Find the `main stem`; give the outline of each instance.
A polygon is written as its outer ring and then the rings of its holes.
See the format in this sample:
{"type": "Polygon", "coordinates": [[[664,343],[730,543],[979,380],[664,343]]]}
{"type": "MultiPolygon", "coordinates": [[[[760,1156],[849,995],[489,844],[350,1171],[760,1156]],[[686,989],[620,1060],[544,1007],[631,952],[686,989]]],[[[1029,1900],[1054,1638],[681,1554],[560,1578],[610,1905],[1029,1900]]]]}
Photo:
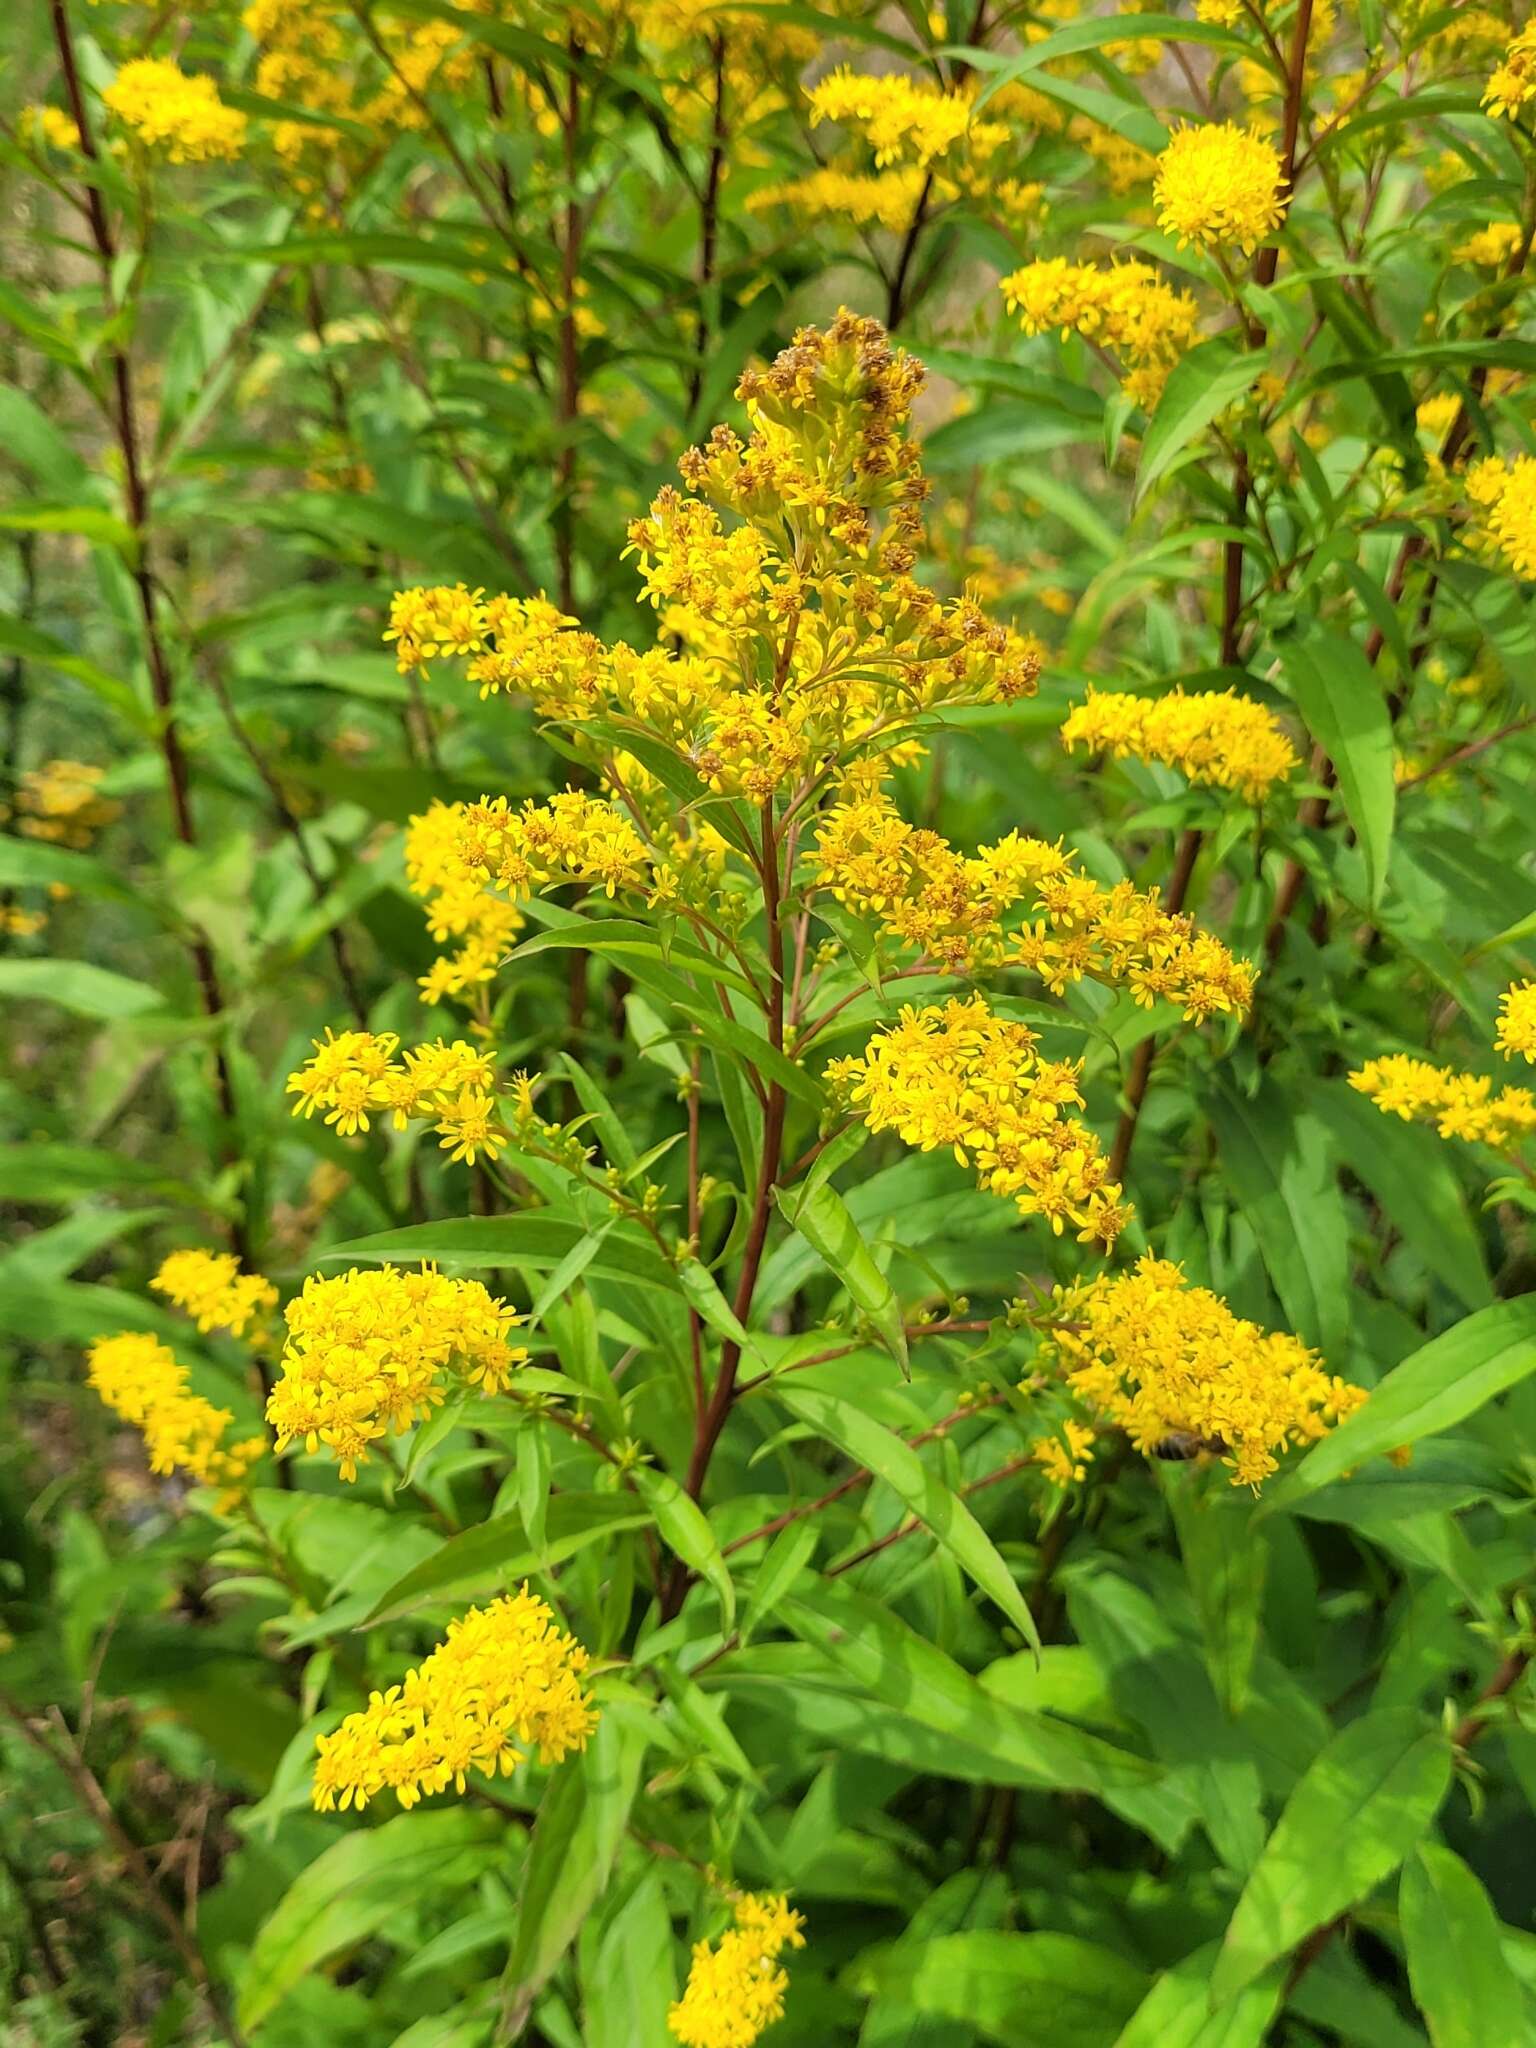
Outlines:
{"type": "MultiPolygon", "coordinates": [[[[1121,1183],[1127,1168],[1156,1053],[1155,1037],[1149,1034],[1135,1049],[1125,1091],[1126,1107],[1118,1124],[1107,1174],[1111,1182],[1121,1183]]],[[[1199,828],[1189,826],[1181,836],[1165,897],[1165,905],[1169,915],[1176,915],[1182,909],[1204,836],[1199,828]]]]}

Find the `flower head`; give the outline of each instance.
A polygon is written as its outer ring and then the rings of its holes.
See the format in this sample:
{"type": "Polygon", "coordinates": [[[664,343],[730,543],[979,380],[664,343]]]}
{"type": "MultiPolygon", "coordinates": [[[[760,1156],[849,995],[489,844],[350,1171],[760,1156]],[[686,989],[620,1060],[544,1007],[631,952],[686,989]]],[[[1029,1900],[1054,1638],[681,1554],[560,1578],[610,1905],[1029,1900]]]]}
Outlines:
{"type": "Polygon", "coordinates": [[[548,1765],[586,1747],[598,1716],[582,1681],[588,1660],[585,1650],[558,1626],[548,1605],[524,1587],[450,1623],[446,1639],[399,1683],[371,1696],[367,1708],[348,1716],[333,1734],[318,1736],[312,1803],[321,1811],[362,1807],[381,1790],[391,1789],[406,1808],[452,1784],[462,1794],[471,1768],[491,1776],[512,1771],[530,1748],[548,1765]]]}
{"type": "Polygon", "coordinates": [[[1527,103],[1536,98],[1536,19],[1530,20],[1510,44],[1501,61],[1490,76],[1481,102],[1494,118],[1513,118],[1527,103]]]}
{"type": "Polygon", "coordinates": [[[260,1434],[229,1445],[226,1441],[234,1416],[190,1391],[188,1373],[165,1344],[147,1333],[131,1332],[96,1340],[88,1355],[88,1381],[109,1409],[142,1431],[152,1472],[167,1475],[180,1468],[202,1484],[221,1488],[226,1499],[239,1488],[248,1470],[268,1448],[260,1434]]]}
{"type": "Polygon", "coordinates": [[[247,116],[221,102],[214,81],[206,76],[185,74],[171,59],[139,58],[124,64],[103,94],[104,102],[146,149],[163,152],[175,164],[237,158],[245,142],[247,116]]]}
{"type": "Polygon", "coordinates": [[[1234,246],[1250,251],[1279,225],[1287,205],[1280,160],[1272,144],[1260,134],[1225,122],[1178,128],[1159,158],[1154,191],[1160,225],[1183,247],[1192,243],[1200,247],[1234,246]]]}
{"type": "Polygon", "coordinates": [[[1536,456],[1520,455],[1511,461],[1490,456],[1475,464],[1466,475],[1466,497],[1477,510],[1473,531],[1475,540],[1488,553],[1499,558],[1519,579],[1536,581],[1536,456]]]}
{"type": "Polygon", "coordinates": [[[1177,689],[1159,699],[1090,689],[1087,700],[1071,712],[1061,728],[1062,744],[1166,763],[1180,768],[1190,781],[1236,792],[1255,805],[1296,766],[1297,757],[1282,728],[1264,707],[1234,691],[1190,693],[1177,689]]]}
{"type": "Polygon", "coordinates": [[[1512,984],[1501,997],[1500,1011],[1495,1040],[1496,1047],[1509,1059],[1520,1053],[1528,1063],[1536,1063],[1536,981],[1526,981],[1512,984]]]}
{"type": "Polygon", "coordinates": [[[695,1945],[684,1996],[670,2007],[667,2020],[672,2034],[686,2048],[751,2048],[766,2028],[781,2017],[789,1978],[777,1960],[784,1949],[804,1947],[802,1916],[790,1909],[782,1897],[745,1895],[734,1900],[734,1925],[713,1944],[704,1940],[695,1945]]]}
{"type": "Polygon", "coordinates": [[[261,1275],[243,1273],[233,1253],[214,1254],[198,1248],[169,1253],[149,1284],[193,1318],[200,1332],[224,1330],[241,1337],[249,1325],[277,1305],[277,1289],[261,1275]]]}

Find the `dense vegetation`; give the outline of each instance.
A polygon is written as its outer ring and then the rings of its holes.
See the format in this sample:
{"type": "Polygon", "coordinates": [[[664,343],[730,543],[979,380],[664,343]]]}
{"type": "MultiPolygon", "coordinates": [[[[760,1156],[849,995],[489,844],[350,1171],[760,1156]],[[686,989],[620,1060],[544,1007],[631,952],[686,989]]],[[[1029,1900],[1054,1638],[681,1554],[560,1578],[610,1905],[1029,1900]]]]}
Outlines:
{"type": "Polygon", "coordinates": [[[1181,15],[916,0],[250,0],[37,0],[11,27],[0,107],[8,243],[0,301],[0,1164],[5,1668],[0,1683],[0,1959],[5,2041],[350,2048],[833,2048],[1511,2048],[1536,2037],[1531,1515],[1536,1488],[1536,303],[1536,33],[1496,1],[1198,0],[1181,15]]]}

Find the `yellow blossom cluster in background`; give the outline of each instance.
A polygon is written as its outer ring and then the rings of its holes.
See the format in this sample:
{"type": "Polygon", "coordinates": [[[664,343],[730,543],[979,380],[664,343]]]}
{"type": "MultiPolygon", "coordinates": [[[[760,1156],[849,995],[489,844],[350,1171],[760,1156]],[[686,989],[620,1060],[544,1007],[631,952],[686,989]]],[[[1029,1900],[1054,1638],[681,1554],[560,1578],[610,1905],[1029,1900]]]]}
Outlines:
{"type": "Polygon", "coordinates": [[[1297,756],[1283,729],[1265,707],[1232,691],[1188,693],[1179,688],[1158,698],[1091,689],[1084,703],[1074,708],[1060,729],[1063,744],[1176,766],[1193,782],[1235,792],[1256,806],[1297,765],[1297,756]]]}
{"type": "Polygon", "coordinates": [[[751,2048],[768,2026],[782,2017],[788,1978],[778,1959],[786,1948],[804,1947],[803,1919],[782,1896],[746,1894],[733,1900],[733,1926],[714,1943],[701,1941],[694,1945],[688,1980],[682,1998],[670,2006],[667,2025],[684,2048],[751,2048]]]}
{"type": "Polygon", "coordinates": [[[507,1341],[524,1318],[475,1281],[449,1279],[427,1264],[415,1273],[387,1265],[331,1277],[312,1276],[286,1310],[288,1337],[266,1411],[280,1451],[300,1439],[311,1452],[323,1446],[337,1459],[343,1479],[352,1480],[373,1443],[390,1430],[402,1432],[444,1400],[451,1376],[488,1393],[502,1392],[528,1356],[527,1348],[507,1341]]]}
{"type": "Polygon", "coordinates": [[[1127,367],[1123,385],[1129,396],[1148,410],[1154,406],[1172,367],[1195,341],[1200,312],[1193,298],[1162,281],[1150,266],[1133,260],[1101,266],[1073,263],[1063,258],[1043,258],[1028,264],[999,281],[1006,303],[1029,335],[1045,332],[1077,333],[1090,342],[1113,351],[1127,367]]]}
{"type": "Polygon", "coordinates": [[[1475,509],[1473,533],[1477,544],[1499,557],[1518,578],[1536,581],[1536,456],[1522,455],[1511,460],[1490,456],[1474,464],[1465,477],[1466,496],[1475,509]]]}
{"type": "Polygon", "coordinates": [[[1278,227],[1286,208],[1280,159],[1272,143],[1254,130],[1244,130],[1229,122],[1179,127],[1158,159],[1154,193],[1160,225],[1183,247],[1253,249],[1278,227]]]}
{"type": "Polygon", "coordinates": [[[1452,250],[1454,260],[1489,269],[1501,269],[1522,244],[1524,233],[1518,224],[1511,222],[1494,222],[1477,231],[1452,250]]]}
{"type": "Polygon", "coordinates": [[[1409,1121],[1432,1123],[1442,1138],[1484,1143],[1501,1152],[1515,1148],[1536,1131],[1536,1098],[1528,1087],[1505,1087],[1496,1093],[1489,1077],[1459,1072],[1407,1054],[1389,1054],[1368,1061],[1349,1077],[1350,1084],[1383,1111],[1409,1121]]]}
{"type": "Polygon", "coordinates": [[[173,164],[235,159],[244,147],[248,125],[246,115],[224,104],[211,77],[184,73],[173,60],[144,57],[125,63],[102,95],[105,104],[144,148],[164,154],[173,164]]]}
{"type": "Polygon", "coordinates": [[[862,1055],[830,1062],[826,1077],[843,1100],[875,1132],[893,1128],[905,1143],[923,1151],[950,1150],[960,1165],[974,1167],[981,1188],[1014,1201],[1022,1215],[1043,1215],[1057,1234],[1070,1224],[1081,1241],[1111,1244],[1128,1217],[1095,1135],[1069,1113],[1082,1105],[1079,1063],[1040,1059],[1035,1035],[1027,1026],[995,1015],[983,998],[977,995],[923,1008],[904,1006],[897,1023],[872,1037],[862,1055]]]}
{"type": "Polygon", "coordinates": [[[238,1258],[233,1253],[211,1253],[201,1249],[185,1249],[167,1255],[149,1284],[192,1318],[200,1332],[226,1331],[238,1337],[244,1335],[253,1321],[258,1323],[278,1304],[277,1288],[263,1276],[242,1272],[238,1258]]]}
{"type": "Polygon", "coordinates": [[[268,1447],[260,1434],[227,1444],[234,1415],[190,1391],[189,1375],[165,1343],[148,1333],[131,1332],[97,1339],[88,1352],[88,1381],[108,1408],[143,1434],[152,1473],[167,1476],[179,1468],[202,1484],[221,1489],[227,1501],[268,1447]]]}
{"type": "Polygon", "coordinates": [[[1509,1059],[1521,1054],[1528,1063],[1536,1063],[1536,980],[1513,983],[1502,995],[1494,1045],[1509,1059]]]}
{"type": "Polygon", "coordinates": [[[349,1715],[332,1734],[317,1736],[312,1802],[319,1811],[362,1809],[379,1792],[391,1789],[405,1808],[452,1785],[462,1794],[471,1769],[492,1776],[511,1773],[530,1750],[547,1766],[585,1748],[598,1719],[585,1683],[587,1652],[559,1626],[547,1604],[524,1587],[450,1623],[446,1639],[398,1684],[372,1694],[366,1709],[349,1715]]]}
{"type": "Polygon", "coordinates": [[[414,894],[425,899],[429,932],[440,945],[457,942],[457,949],[442,955],[419,981],[424,1001],[432,1003],[463,996],[489,982],[525,920],[515,906],[475,880],[459,850],[465,827],[464,807],[434,800],[426,812],[410,819],[403,853],[408,884],[414,894]]]}
{"type": "MultiPolygon", "coordinates": [[[[1237,1315],[1209,1289],[1189,1285],[1177,1264],[1145,1254],[1130,1273],[1096,1277],[1054,1292],[1052,1327],[1041,1356],[1042,1367],[1060,1370],[1068,1387],[1099,1422],[1122,1429],[1145,1456],[1170,1437],[1186,1439],[1189,1451],[1219,1457],[1233,1468],[1233,1483],[1255,1485],[1273,1472],[1285,1447],[1314,1442],[1367,1399],[1365,1391],[1329,1374],[1315,1353],[1290,1334],[1269,1334],[1237,1315]]],[[[1078,1463],[1088,1449],[1079,1436],[1072,1440],[1078,1463]]]]}
{"type": "Polygon", "coordinates": [[[439,1039],[402,1051],[397,1034],[346,1030],[315,1041],[312,1058],[288,1077],[287,1091],[298,1096],[292,1113],[308,1118],[323,1109],[325,1122],[346,1137],[370,1129],[373,1112],[388,1112],[399,1130],[414,1118],[436,1118],[442,1146],[454,1160],[472,1164],[481,1155],[494,1159],[508,1140],[496,1119],[490,1091],[494,1072],[494,1053],[459,1040],[448,1043],[439,1039]]]}
{"type": "Polygon", "coordinates": [[[98,792],[106,770],[96,766],[67,759],[55,759],[21,774],[16,795],[16,829],[25,836],[79,850],[89,847],[96,833],[119,816],[122,806],[98,792]]]}

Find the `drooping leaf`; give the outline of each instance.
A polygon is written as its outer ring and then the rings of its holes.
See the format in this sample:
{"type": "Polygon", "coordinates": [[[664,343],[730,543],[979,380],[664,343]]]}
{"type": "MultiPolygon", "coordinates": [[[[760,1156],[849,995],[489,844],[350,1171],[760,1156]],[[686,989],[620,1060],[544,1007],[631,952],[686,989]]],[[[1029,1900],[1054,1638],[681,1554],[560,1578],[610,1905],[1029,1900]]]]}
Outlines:
{"type": "Polygon", "coordinates": [[[1380,679],[1350,635],[1312,620],[1302,631],[1278,640],[1277,649],[1285,681],[1314,738],[1323,747],[1337,774],[1340,797],[1358,837],[1365,863],[1370,903],[1379,904],[1386,877],[1396,804],[1395,751],[1390,718],[1380,679]]]}
{"type": "Polygon", "coordinates": [[[1434,2048],[1487,2048],[1492,2041],[1518,2042],[1529,2024],[1524,1992],[1504,1955],[1501,1924],[1484,1887],[1467,1864],[1448,1847],[1427,1839],[1404,1867],[1400,1886],[1400,1922],[1413,1998],[1427,2024],[1434,2048]]]}

